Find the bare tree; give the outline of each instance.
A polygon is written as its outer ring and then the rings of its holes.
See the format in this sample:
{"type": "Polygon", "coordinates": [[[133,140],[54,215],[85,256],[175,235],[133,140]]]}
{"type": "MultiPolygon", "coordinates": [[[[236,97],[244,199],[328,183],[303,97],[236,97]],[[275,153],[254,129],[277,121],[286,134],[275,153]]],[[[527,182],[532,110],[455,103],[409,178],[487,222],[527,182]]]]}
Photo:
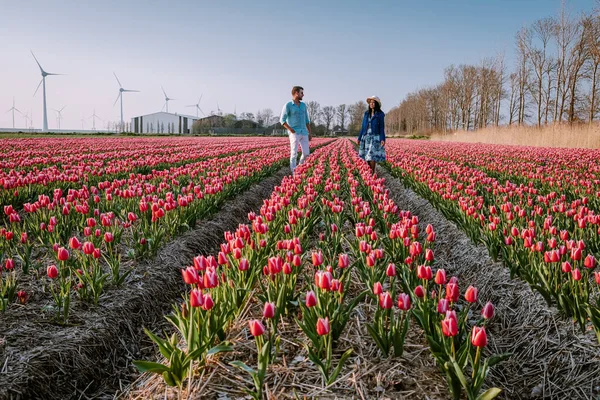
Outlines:
{"type": "Polygon", "coordinates": [[[308,115],[310,120],[313,125],[317,126],[321,117],[321,108],[320,104],[316,101],[310,101],[306,103],[308,115]]]}
{"type": "Polygon", "coordinates": [[[326,134],[330,132],[330,128],[332,125],[334,121],[336,113],[336,109],[332,106],[324,106],[322,110],[322,116],[324,123],[326,127],[326,134]]]}
{"type": "Polygon", "coordinates": [[[336,114],[337,120],[341,128],[341,130],[344,130],[346,125],[345,124],[347,120],[348,114],[348,110],[346,104],[342,104],[338,106],[336,110],[336,114]]]}
{"type": "Polygon", "coordinates": [[[272,109],[268,108],[263,110],[263,114],[264,122],[265,126],[269,126],[273,123],[274,113],[272,109]]]}
{"type": "Polygon", "coordinates": [[[589,101],[588,106],[588,118],[590,125],[593,121],[599,108],[599,83],[598,83],[600,72],[600,7],[595,14],[590,16],[584,20],[584,27],[586,34],[587,63],[585,71],[586,76],[590,83],[589,93],[588,97],[589,101]]]}
{"type": "Polygon", "coordinates": [[[354,135],[359,133],[361,127],[364,114],[367,110],[367,103],[364,101],[358,101],[348,107],[349,122],[348,126],[349,134],[354,135]]]}

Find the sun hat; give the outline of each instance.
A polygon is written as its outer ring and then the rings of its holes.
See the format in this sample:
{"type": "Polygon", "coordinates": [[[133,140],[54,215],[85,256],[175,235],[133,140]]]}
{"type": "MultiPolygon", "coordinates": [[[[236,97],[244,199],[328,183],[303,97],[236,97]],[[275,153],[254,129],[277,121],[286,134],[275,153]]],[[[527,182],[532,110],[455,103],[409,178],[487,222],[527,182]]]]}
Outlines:
{"type": "Polygon", "coordinates": [[[380,108],[381,108],[382,104],[380,99],[378,98],[380,97],[375,96],[371,96],[366,99],[366,101],[368,104],[370,100],[374,100],[378,103],[380,108]]]}

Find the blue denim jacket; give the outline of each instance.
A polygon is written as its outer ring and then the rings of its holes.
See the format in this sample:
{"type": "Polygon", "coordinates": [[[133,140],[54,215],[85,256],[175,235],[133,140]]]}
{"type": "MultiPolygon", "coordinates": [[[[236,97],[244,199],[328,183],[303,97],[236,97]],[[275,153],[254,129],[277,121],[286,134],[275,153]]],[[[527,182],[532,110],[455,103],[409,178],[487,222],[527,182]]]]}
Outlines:
{"type": "MultiPolygon", "coordinates": [[[[372,135],[379,135],[380,141],[386,141],[385,130],[385,122],[384,120],[385,116],[384,112],[380,111],[375,113],[371,121],[371,125],[372,135]]],[[[362,126],[358,138],[359,142],[366,134],[368,129],[368,120],[370,111],[369,110],[365,112],[363,117],[362,126]]]]}

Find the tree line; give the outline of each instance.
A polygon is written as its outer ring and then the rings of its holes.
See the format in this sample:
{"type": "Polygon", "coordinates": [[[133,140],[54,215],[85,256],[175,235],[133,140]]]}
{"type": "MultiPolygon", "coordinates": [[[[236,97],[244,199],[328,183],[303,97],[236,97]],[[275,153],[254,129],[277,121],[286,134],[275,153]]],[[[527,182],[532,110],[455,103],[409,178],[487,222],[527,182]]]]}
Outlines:
{"type": "Polygon", "coordinates": [[[507,70],[503,55],[483,59],[479,65],[451,65],[445,69],[443,81],[435,86],[418,90],[407,95],[398,106],[387,112],[386,129],[391,132],[408,133],[445,132],[453,130],[473,130],[502,124],[513,125],[533,124],[539,126],[551,123],[594,123],[600,116],[600,9],[572,18],[563,7],[558,16],[541,19],[521,29],[515,36],[516,62],[511,72],[507,70]]]}

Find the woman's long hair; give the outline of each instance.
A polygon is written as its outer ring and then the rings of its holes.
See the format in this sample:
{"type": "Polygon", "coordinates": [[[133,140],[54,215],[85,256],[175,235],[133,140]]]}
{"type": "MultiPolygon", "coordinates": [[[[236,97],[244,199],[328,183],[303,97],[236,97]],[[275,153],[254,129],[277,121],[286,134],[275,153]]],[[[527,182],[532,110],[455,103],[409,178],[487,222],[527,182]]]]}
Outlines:
{"type": "MultiPolygon", "coordinates": [[[[381,111],[380,105],[378,101],[374,100],[375,104],[374,110],[374,114],[376,114],[381,111]]],[[[371,112],[370,103],[368,106],[369,115],[371,112]]]]}

